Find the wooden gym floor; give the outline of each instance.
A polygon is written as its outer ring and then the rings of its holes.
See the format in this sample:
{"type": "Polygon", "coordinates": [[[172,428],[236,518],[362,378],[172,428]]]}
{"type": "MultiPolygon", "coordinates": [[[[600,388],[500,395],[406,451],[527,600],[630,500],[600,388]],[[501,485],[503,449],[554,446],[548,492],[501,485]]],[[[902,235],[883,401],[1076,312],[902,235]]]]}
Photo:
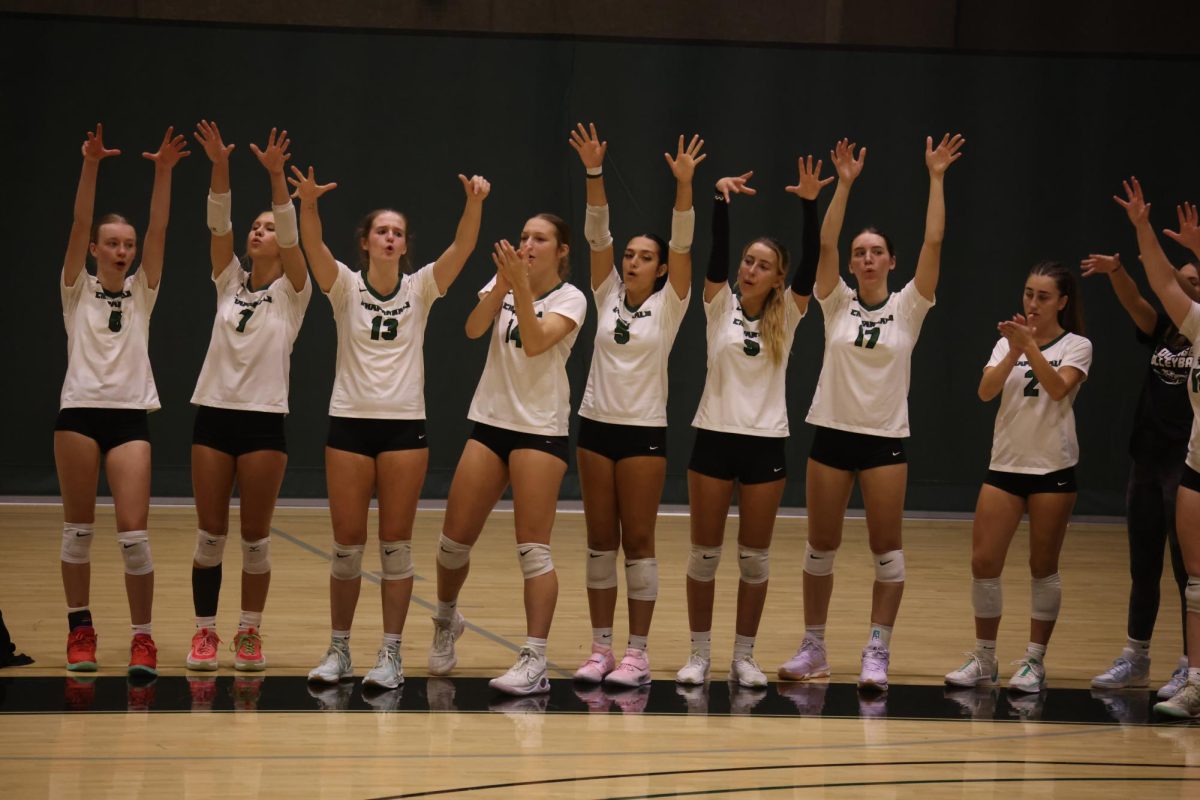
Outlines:
{"type": "MultiPolygon", "coordinates": [[[[1155,724],[1149,691],[1091,692],[1088,679],[1108,666],[1123,645],[1128,583],[1123,525],[1075,523],[1063,553],[1064,608],[1047,657],[1050,690],[1039,697],[1010,696],[1005,689],[946,691],[940,679],[973,644],[969,589],[970,520],[907,520],[905,534],[907,591],[892,646],[891,691],[882,697],[861,696],[853,687],[867,630],[871,572],[862,520],[848,519],[827,635],[833,678],[810,684],[772,683],[767,692],[740,691],[724,682],[731,645],[736,565],[726,558],[718,577],[713,680],[705,690],[678,690],[671,679],[689,650],[683,584],[688,545],[687,515],[663,514],[658,525],[660,595],[650,641],[655,681],[648,689],[618,695],[571,685],[570,674],[589,649],[590,629],[583,586],[583,518],[572,510],[560,512],[553,542],[561,593],[548,651],[554,687],[548,698],[508,700],[489,691],[484,680],[506,670],[525,634],[510,512],[496,511],[476,549],[460,606],[471,626],[458,645],[460,665],[451,679],[426,679],[425,662],[434,592],[433,548],[443,515],[437,509],[419,511],[413,545],[417,579],[402,651],[408,680],[401,690],[363,695],[360,678],[372,664],[381,634],[377,576],[365,579],[352,644],[358,681],[323,690],[308,687],[302,676],[320,659],[328,640],[328,511],[320,507],[279,508],[272,538],[273,584],[263,627],[269,670],[256,676],[235,675],[227,653],[215,678],[182,667],[193,627],[189,575],[196,519],[190,506],[156,504],[150,516],[157,585],[154,622],[161,676],[150,684],[126,681],[128,617],[110,507],[97,509],[91,603],[99,636],[100,671],[94,681],[64,671],[66,622],[57,560],[62,510],[53,503],[0,505],[0,605],[17,647],[37,663],[0,670],[0,798],[314,797],[752,797],[1200,797],[1200,731],[1188,724],[1155,724]]],[[[801,633],[800,579],[806,520],[788,515],[776,527],[770,592],[755,655],[769,675],[792,654],[801,633]]],[[[1021,656],[1027,636],[1028,578],[1024,530],[1014,542],[1005,579],[1006,619],[999,642],[1001,664],[1021,656]]],[[[1181,651],[1177,594],[1166,579],[1155,644],[1151,691],[1167,679],[1181,651]]],[[[219,627],[230,640],[238,615],[239,550],[230,543],[219,627]]],[[[375,572],[379,559],[372,543],[364,567],[375,572]]],[[[626,637],[619,608],[616,642],[626,637]]]]}

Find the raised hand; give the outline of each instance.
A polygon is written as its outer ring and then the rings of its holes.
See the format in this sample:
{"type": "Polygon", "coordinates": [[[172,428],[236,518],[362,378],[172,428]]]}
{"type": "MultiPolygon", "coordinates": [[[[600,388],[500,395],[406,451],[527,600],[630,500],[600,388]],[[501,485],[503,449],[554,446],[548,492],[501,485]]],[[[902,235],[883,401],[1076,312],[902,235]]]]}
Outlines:
{"type": "Polygon", "coordinates": [[[333,182],[326,184],[318,184],[315,179],[314,168],[310,166],[306,175],[293,165],[292,170],[295,177],[287,177],[288,183],[296,189],[290,197],[299,199],[303,202],[309,202],[314,201],[329,191],[337,188],[337,183],[333,182]]]}
{"type": "Polygon", "coordinates": [[[1177,207],[1177,213],[1179,224],[1179,231],[1164,229],[1163,233],[1176,242],[1190,249],[1194,252],[1200,252],[1200,217],[1195,204],[1185,202],[1177,207]]]}
{"type": "Polygon", "coordinates": [[[156,169],[172,169],[181,159],[191,155],[190,151],[186,150],[186,138],[181,134],[174,134],[173,127],[169,127],[166,132],[158,150],[154,153],[143,152],[143,157],[155,162],[156,169]]]}
{"type": "Polygon", "coordinates": [[[254,155],[268,172],[275,175],[283,174],[285,164],[292,156],[288,151],[290,140],[285,129],[277,135],[277,129],[272,127],[265,149],[261,149],[253,142],[249,146],[254,155]]]}
{"type": "Polygon", "coordinates": [[[931,176],[940,176],[944,174],[951,164],[958,160],[962,155],[961,148],[966,140],[959,134],[951,135],[947,133],[942,138],[936,149],[933,145],[932,137],[926,137],[925,162],[931,176]]]}
{"type": "Polygon", "coordinates": [[[1086,258],[1081,260],[1082,277],[1089,277],[1099,274],[1110,274],[1122,268],[1119,252],[1112,255],[1091,254],[1086,258]]]}
{"type": "Polygon", "coordinates": [[[203,149],[207,156],[212,162],[227,161],[230,153],[236,148],[233,144],[225,145],[216,122],[211,123],[202,119],[198,124],[193,137],[203,149]]]}
{"type": "Polygon", "coordinates": [[[1126,198],[1115,195],[1113,197],[1114,201],[1124,208],[1130,222],[1136,226],[1142,222],[1148,220],[1150,208],[1150,204],[1146,203],[1140,183],[1136,178],[1132,177],[1122,183],[1126,198]]]}
{"type": "Polygon", "coordinates": [[[475,175],[468,179],[464,174],[457,174],[466,195],[468,201],[482,202],[490,194],[491,184],[483,176],[475,175]]]}
{"type": "Polygon", "coordinates": [[[1025,316],[1021,314],[1014,314],[1011,320],[1002,321],[997,325],[998,331],[1010,342],[1010,354],[1015,351],[1022,353],[1035,346],[1033,328],[1027,324],[1025,316]]]}
{"type": "Polygon", "coordinates": [[[864,165],[867,148],[863,146],[856,157],[854,153],[856,144],[843,137],[836,145],[834,150],[830,153],[832,161],[835,167],[839,181],[851,184],[859,177],[864,165]]]}
{"type": "Polygon", "coordinates": [[[582,123],[577,123],[577,128],[571,131],[569,143],[578,154],[585,168],[591,169],[601,167],[604,160],[607,148],[607,143],[600,140],[594,123],[590,123],[586,130],[582,123]]]}
{"type": "Polygon", "coordinates": [[[815,200],[822,188],[836,179],[832,176],[822,180],[820,176],[823,164],[823,160],[818,160],[814,168],[812,154],[798,159],[799,171],[798,184],[785,187],[785,191],[795,194],[805,200],[815,200]]]}
{"type": "Polygon", "coordinates": [[[494,250],[492,257],[497,269],[497,288],[509,287],[517,290],[529,290],[529,268],[528,263],[521,255],[507,240],[501,240],[494,245],[494,250]]]}
{"type": "Polygon", "coordinates": [[[677,182],[690,182],[693,178],[696,166],[706,158],[708,154],[700,154],[704,141],[696,133],[685,147],[685,139],[683,135],[679,136],[676,156],[672,158],[668,152],[663,154],[677,182]]]}
{"type": "Polygon", "coordinates": [[[117,149],[109,149],[104,146],[103,139],[103,129],[102,124],[98,123],[94,132],[88,130],[87,137],[81,148],[82,154],[85,160],[98,162],[108,157],[120,155],[121,151],[117,149]]]}
{"type": "Polygon", "coordinates": [[[730,202],[730,197],[731,193],[738,194],[746,194],[752,196],[756,194],[757,190],[747,185],[753,174],[752,170],[739,176],[726,177],[719,179],[716,183],[716,191],[722,194],[726,203],[730,202]]]}

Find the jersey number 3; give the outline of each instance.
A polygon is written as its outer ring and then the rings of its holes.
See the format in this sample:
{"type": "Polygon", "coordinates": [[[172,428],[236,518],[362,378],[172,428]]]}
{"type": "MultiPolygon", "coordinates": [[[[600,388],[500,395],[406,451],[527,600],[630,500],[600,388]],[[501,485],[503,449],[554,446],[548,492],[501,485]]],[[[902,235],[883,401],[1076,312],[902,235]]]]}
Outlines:
{"type": "Polygon", "coordinates": [[[866,328],[865,323],[860,323],[857,337],[854,344],[857,347],[862,347],[866,349],[874,349],[879,338],[881,329],[876,326],[866,328]]]}

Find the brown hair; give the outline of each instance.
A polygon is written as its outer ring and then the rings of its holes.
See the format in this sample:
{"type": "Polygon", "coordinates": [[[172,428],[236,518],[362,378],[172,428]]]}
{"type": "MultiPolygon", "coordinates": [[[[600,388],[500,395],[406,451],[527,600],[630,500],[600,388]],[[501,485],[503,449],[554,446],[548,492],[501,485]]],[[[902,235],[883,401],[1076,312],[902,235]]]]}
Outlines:
{"type": "MultiPolygon", "coordinates": [[[[787,285],[781,285],[770,290],[764,303],[760,327],[760,335],[768,355],[775,365],[782,363],[785,337],[785,322],[787,295],[787,285]]],[[[763,236],[753,240],[746,245],[742,253],[743,260],[751,245],[762,244],[774,252],[778,261],[777,270],[780,278],[786,278],[789,265],[789,255],[785,245],[771,237],[763,236]]]]}
{"type": "Polygon", "coordinates": [[[358,262],[360,269],[365,270],[369,268],[369,256],[363,245],[363,241],[368,238],[377,217],[384,213],[395,213],[403,220],[405,233],[406,251],[400,258],[399,265],[401,273],[412,273],[412,267],[411,256],[413,240],[407,215],[402,212],[389,208],[378,208],[368,213],[360,222],[356,229],[355,240],[355,251],[358,255],[358,262]]]}
{"type": "Polygon", "coordinates": [[[874,226],[866,226],[855,235],[855,239],[862,235],[867,233],[876,235],[880,237],[884,240],[886,251],[890,257],[895,258],[895,250],[890,237],[874,226]]]}
{"type": "MultiPolygon", "coordinates": [[[[554,226],[558,244],[570,247],[570,226],[560,217],[551,213],[544,212],[533,215],[533,218],[545,221],[554,226]]],[[[570,272],[569,252],[559,260],[558,273],[560,280],[566,280],[570,272]]]]}
{"type": "Polygon", "coordinates": [[[1074,273],[1058,261],[1044,261],[1032,266],[1029,276],[1039,275],[1051,278],[1060,294],[1068,298],[1066,305],[1057,313],[1058,323],[1064,330],[1080,335],[1084,334],[1084,324],[1082,302],[1078,289],[1078,283],[1074,273]]]}
{"type": "Polygon", "coordinates": [[[99,229],[104,225],[111,224],[124,224],[134,228],[132,223],[124,215],[117,213],[107,213],[95,220],[90,231],[89,244],[98,242],[99,229]]]}

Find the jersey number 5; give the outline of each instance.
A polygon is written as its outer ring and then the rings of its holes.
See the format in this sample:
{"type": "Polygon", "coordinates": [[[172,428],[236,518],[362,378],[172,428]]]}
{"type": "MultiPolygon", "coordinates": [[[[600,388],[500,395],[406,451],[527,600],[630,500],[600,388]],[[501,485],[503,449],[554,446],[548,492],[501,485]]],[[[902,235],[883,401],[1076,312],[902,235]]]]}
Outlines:
{"type": "Polygon", "coordinates": [[[873,349],[878,341],[880,334],[880,328],[876,326],[866,328],[864,323],[860,323],[858,334],[855,343],[855,347],[863,347],[866,349],[873,349]]]}
{"type": "Polygon", "coordinates": [[[393,317],[375,316],[372,321],[371,339],[388,341],[396,339],[398,335],[398,321],[393,317]]]}
{"type": "Polygon", "coordinates": [[[627,344],[630,339],[630,329],[628,324],[622,319],[618,318],[615,323],[614,336],[614,341],[618,344],[627,344]]]}

